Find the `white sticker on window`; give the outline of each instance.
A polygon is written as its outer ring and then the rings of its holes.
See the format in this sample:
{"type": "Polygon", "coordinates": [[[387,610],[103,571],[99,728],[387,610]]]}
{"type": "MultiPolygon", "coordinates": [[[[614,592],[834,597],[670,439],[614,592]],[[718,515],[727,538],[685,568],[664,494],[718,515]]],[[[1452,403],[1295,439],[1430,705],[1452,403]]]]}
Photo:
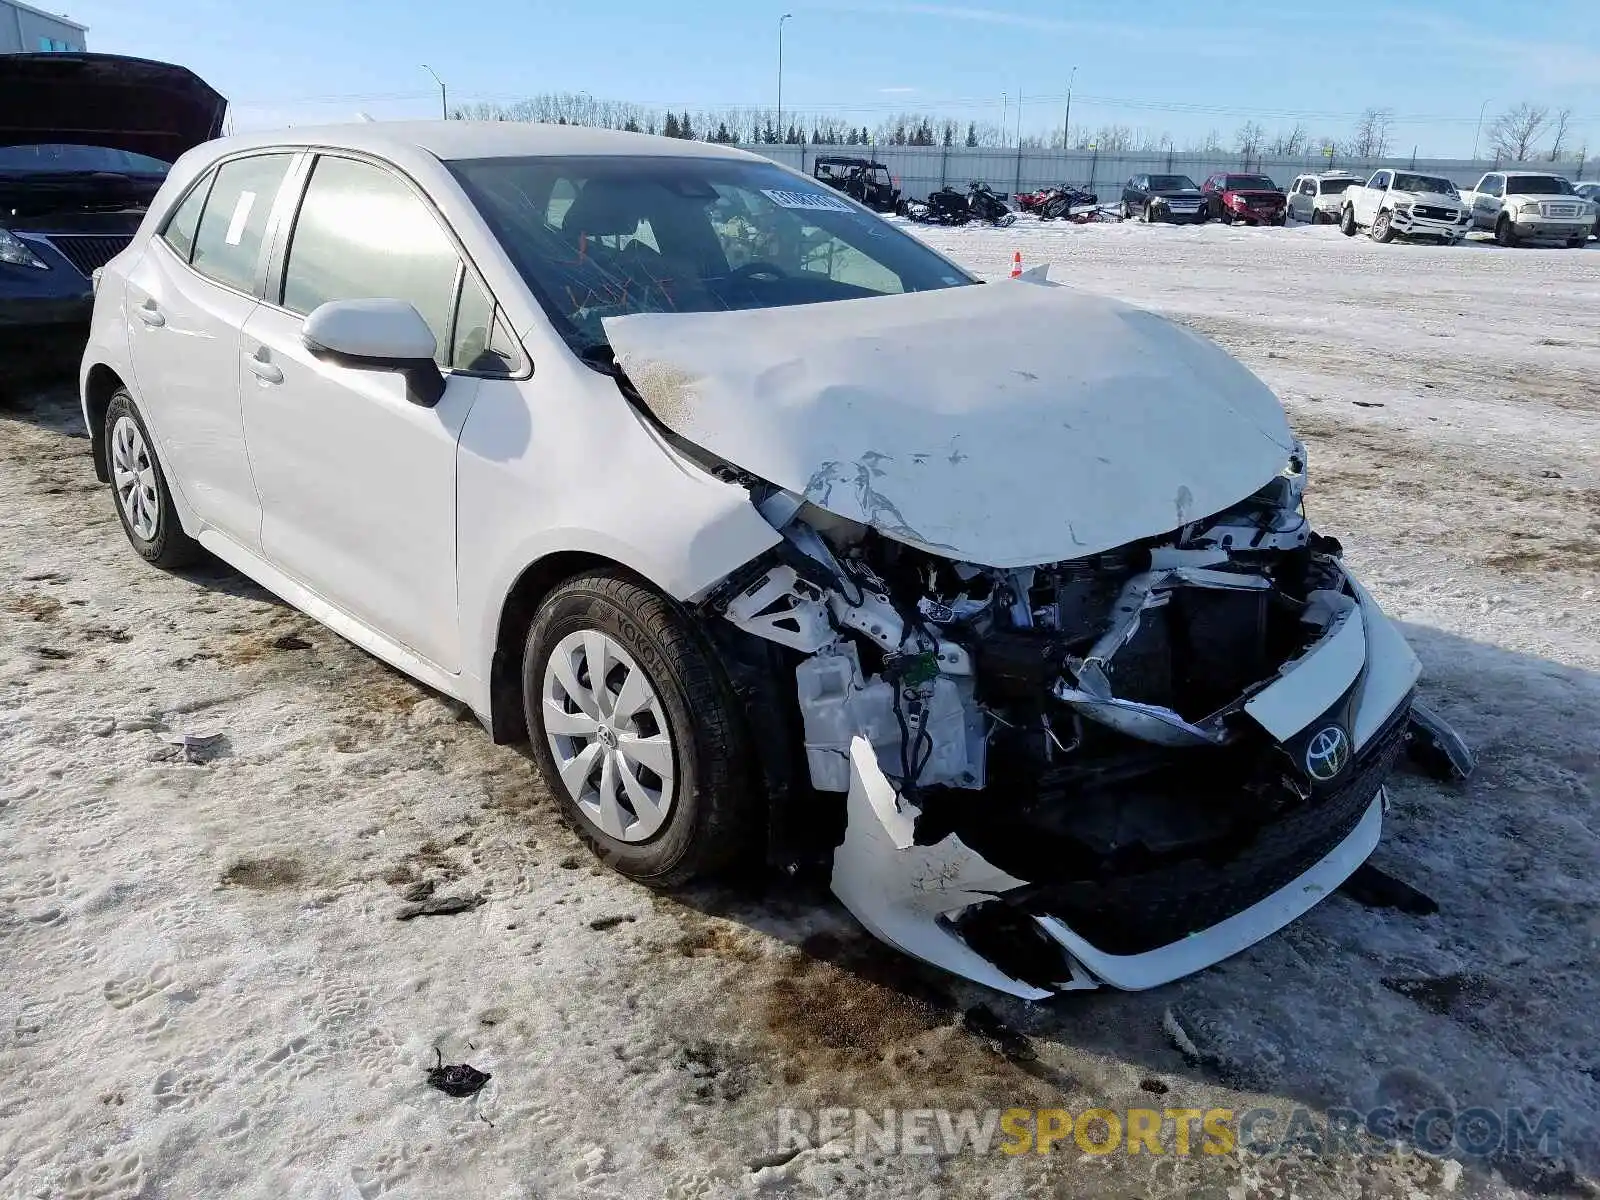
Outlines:
{"type": "Polygon", "coordinates": [[[232,247],[240,244],[257,195],[254,191],[242,191],[239,196],[226,233],[226,243],[232,247]]]}
{"type": "Polygon", "coordinates": [[[780,207],[788,209],[823,211],[839,211],[850,213],[855,211],[845,202],[835,197],[820,193],[816,193],[773,189],[762,189],[763,194],[780,207]]]}

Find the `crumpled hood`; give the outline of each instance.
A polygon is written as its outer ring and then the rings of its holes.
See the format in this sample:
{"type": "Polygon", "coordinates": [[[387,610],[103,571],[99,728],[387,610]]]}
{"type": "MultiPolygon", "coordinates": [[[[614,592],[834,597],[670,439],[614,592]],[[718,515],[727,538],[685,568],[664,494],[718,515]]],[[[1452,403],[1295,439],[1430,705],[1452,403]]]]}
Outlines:
{"type": "Polygon", "coordinates": [[[827,510],[939,555],[999,568],[1059,561],[1105,551],[1218,512],[1255,492],[1281,470],[1294,445],[1282,406],[1267,387],[1216,345],[1151,313],[1057,284],[1004,283],[791,307],[704,313],[648,313],[603,320],[618,364],[656,417],[684,439],[827,510]]]}
{"type": "Polygon", "coordinates": [[[220,134],[226,107],[224,98],[186,67],[143,59],[94,53],[41,53],[0,56],[0,146],[54,143],[108,147],[148,155],[170,163],[190,149],[220,134]]]}

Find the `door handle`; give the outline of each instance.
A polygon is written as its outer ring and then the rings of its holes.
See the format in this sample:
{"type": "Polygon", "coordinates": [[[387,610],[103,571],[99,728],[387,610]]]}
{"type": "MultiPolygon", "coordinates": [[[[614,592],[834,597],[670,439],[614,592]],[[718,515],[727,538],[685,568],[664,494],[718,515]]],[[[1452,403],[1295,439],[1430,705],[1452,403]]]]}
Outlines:
{"type": "Polygon", "coordinates": [[[260,356],[264,349],[251,356],[246,360],[250,370],[260,380],[269,384],[281,384],[284,379],[283,370],[260,356]]]}
{"type": "Polygon", "coordinates": [[[135,309],[136,314],[140,320],[150,327],[160,327],[165,325],[166,320],[153,299],[148,299],[135,309]]]}

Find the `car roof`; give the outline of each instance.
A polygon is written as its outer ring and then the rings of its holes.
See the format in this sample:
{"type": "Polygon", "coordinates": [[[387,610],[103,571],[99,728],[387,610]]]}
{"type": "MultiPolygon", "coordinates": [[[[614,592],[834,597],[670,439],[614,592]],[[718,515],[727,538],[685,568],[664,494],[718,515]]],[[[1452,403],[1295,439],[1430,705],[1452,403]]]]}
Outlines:
{"type": "Polygon", "coordinates": [[[318,126],[298,126],[284,130],[235,135],[208,143],[208,149],[219,155],[237,150],[281,146],[310,146],[349,149],[389,157],[423,151],[443,161],[509,157],[626,156],[687,157],[766,161],[759,156],[715,143],[577,126],[511,122],[440,121],[372,122],[318,126]]]}
{"type": "Polygon", "coordinates": [[[1516,170],[1498,172],[1510,178],[1566,178],[1553,172],[1516,170]]]}

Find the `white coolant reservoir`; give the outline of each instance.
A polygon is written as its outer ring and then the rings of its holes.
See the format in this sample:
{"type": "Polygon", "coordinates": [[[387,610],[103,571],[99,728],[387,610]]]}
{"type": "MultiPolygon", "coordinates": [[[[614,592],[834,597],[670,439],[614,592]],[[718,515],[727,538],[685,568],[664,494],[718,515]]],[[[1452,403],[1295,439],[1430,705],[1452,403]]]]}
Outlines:
{"type": "MultiPolygon", "coordinates": [[[[849,791],[849,747],[854,737],[863,736],[872,744],[884,773],[898,780],[903,776],[900,727],[895,715],[893,686],[879,675],[864,681],[855,647],[848,643],[806,659],[796,669],[797,692],[803,720],[806,754],[813,785],[821,791],[849,791]]],[[[918,779],[919,784],[952,783],[971,787],[976,780],[969,750],[971,720],[958,682],[942,674],[920,689],[928,709],[924,728],[933,745],[930,753],[926,742],[920,742],[916,762],[929,755],[918,779]]],[[[911,701],[902,703],[909,727],[913,724],[911,701]]]]}

